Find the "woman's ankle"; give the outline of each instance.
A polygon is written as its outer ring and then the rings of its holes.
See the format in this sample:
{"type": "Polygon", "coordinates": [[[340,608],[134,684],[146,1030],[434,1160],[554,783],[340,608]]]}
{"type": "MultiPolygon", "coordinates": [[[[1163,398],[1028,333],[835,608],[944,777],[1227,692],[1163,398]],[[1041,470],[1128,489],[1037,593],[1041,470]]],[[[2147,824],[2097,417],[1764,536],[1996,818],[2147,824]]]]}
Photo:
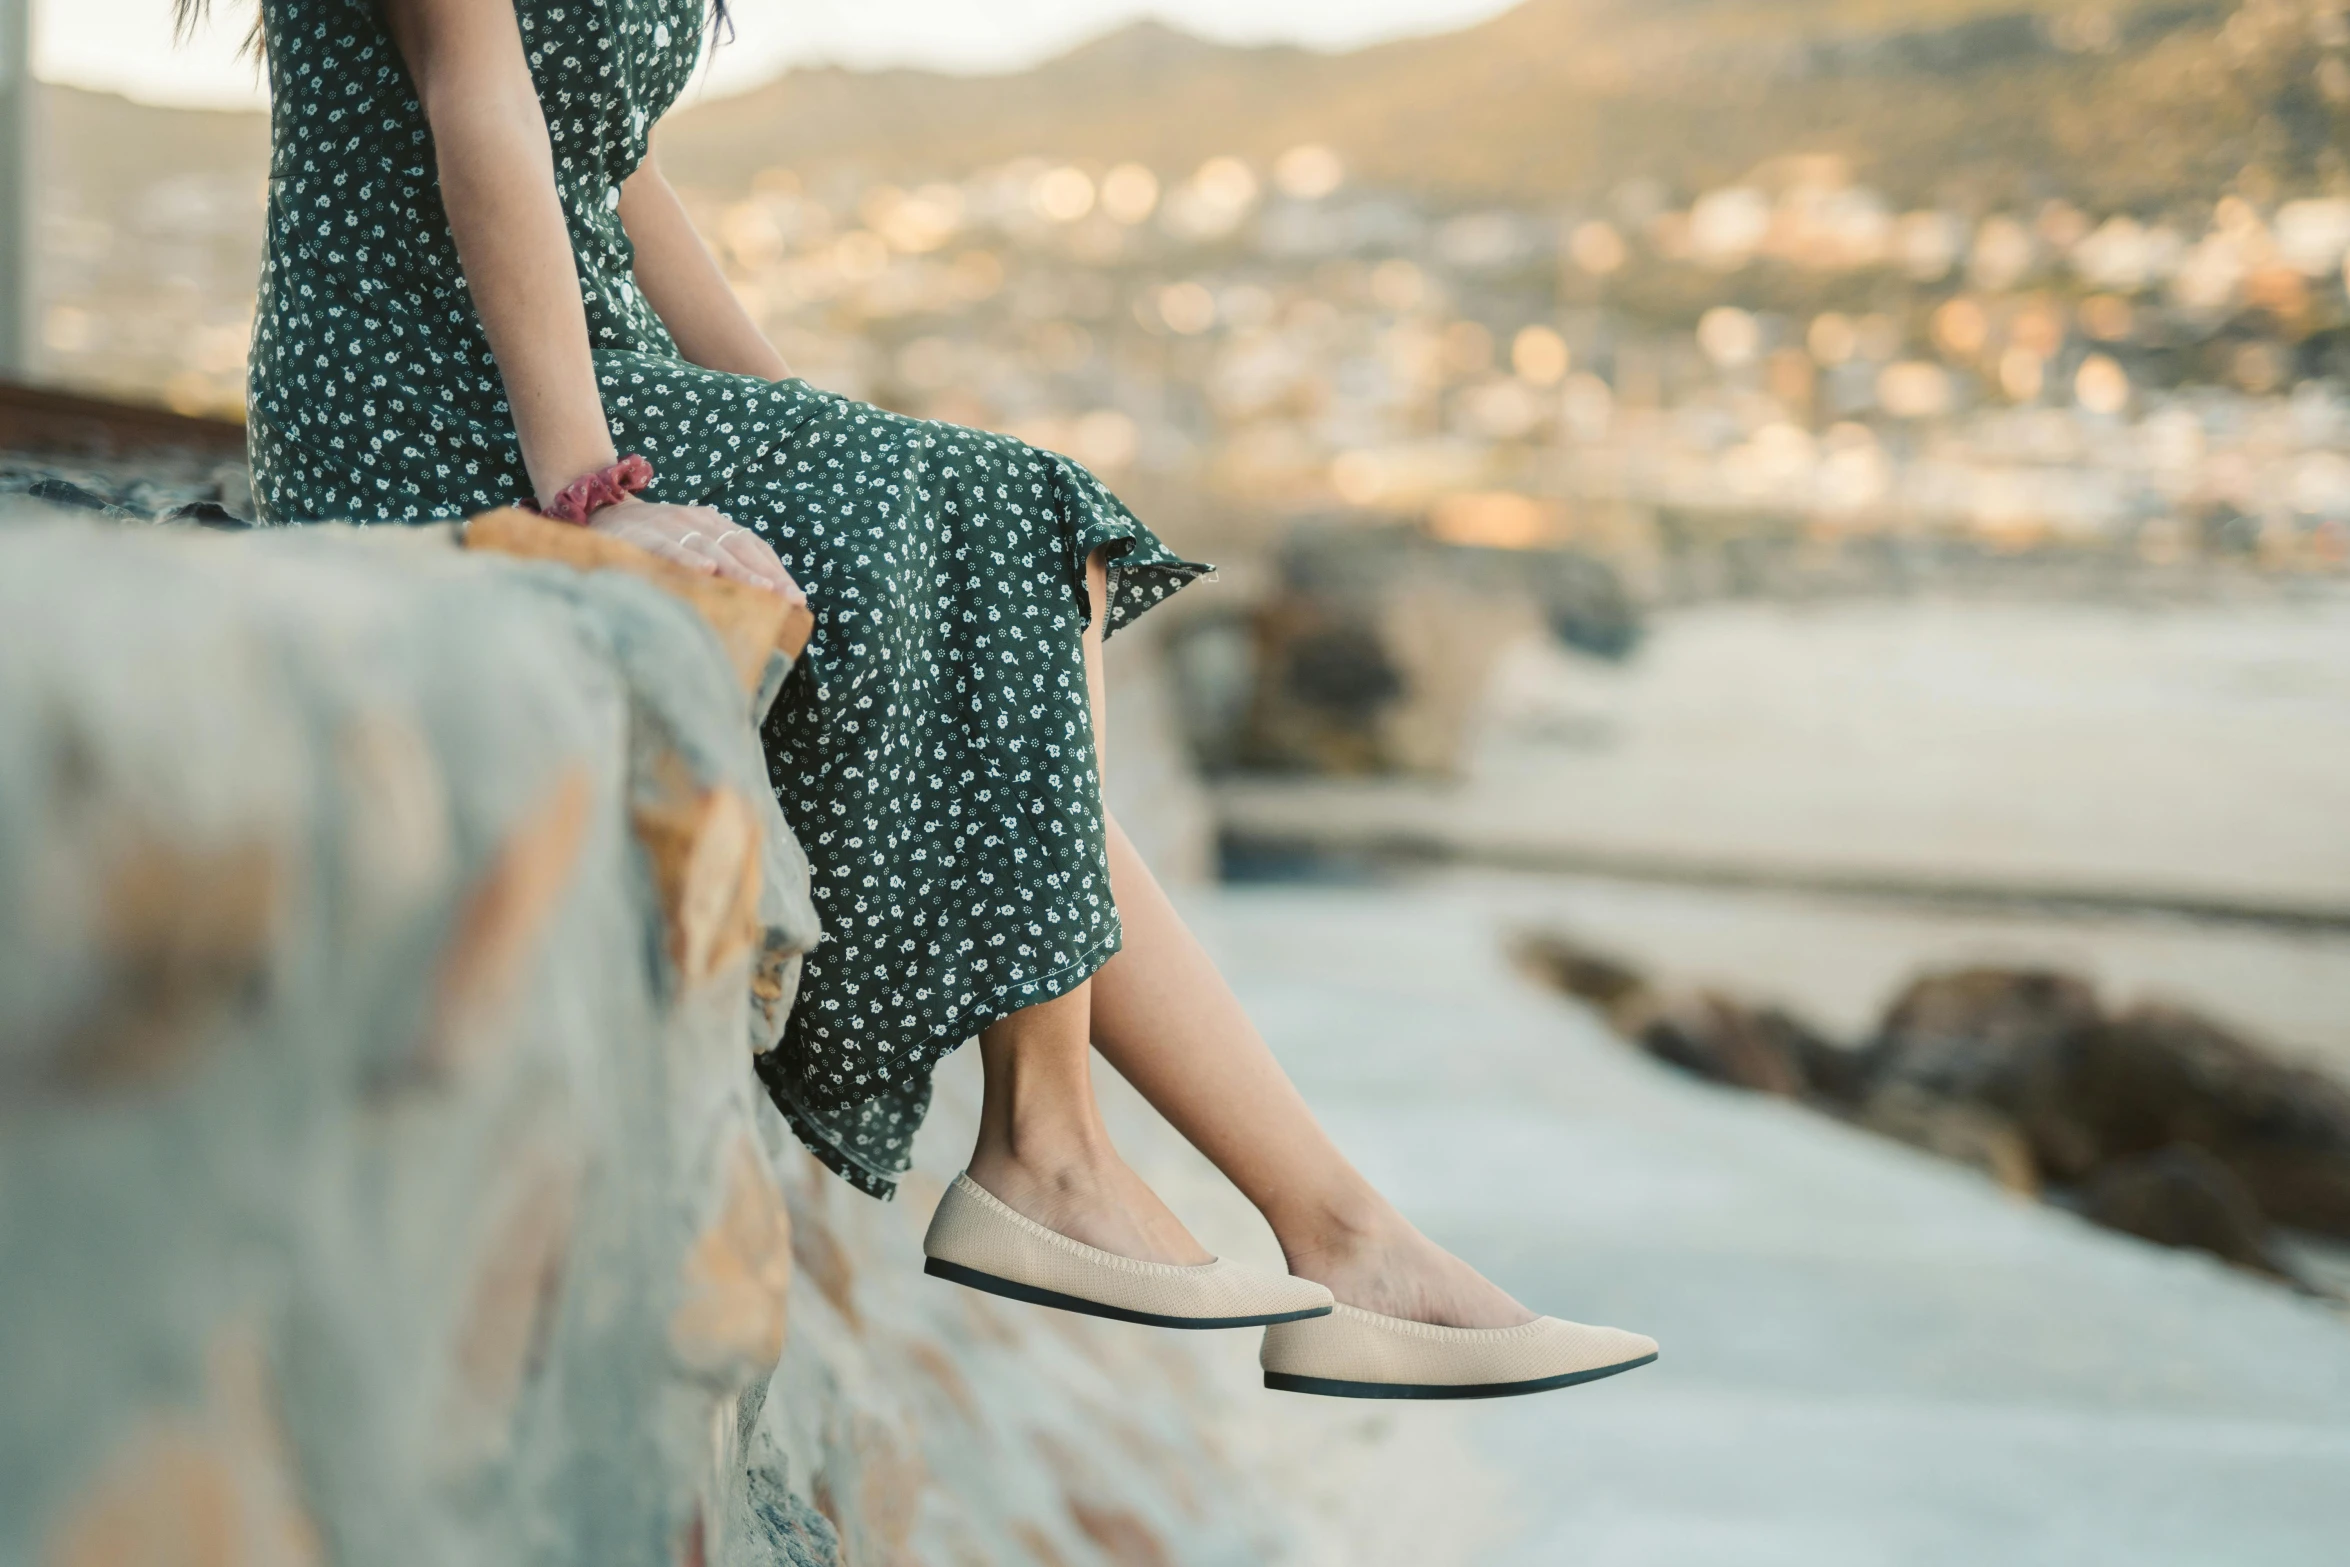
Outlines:
{"type": "Polygon", "coordinates": [[[1322,1205],[1314,1220],[1292,1219],[1290,1233],[1280,1233],[1291,1274],[1328,1286],[1341,1304],[1385,1315],[1462,1328],[1507,1328],[1532,1320],[1535,1315],[1465,1264],[1429,1240],[1373,1191],[1367,1199],[1352,1196],[1322,1205]]]}
{"type": "Polygon", "coordinates": [[[987,1187],[990,1175],[1011,1179],[1030,1187],[1083,1187],[1101,1170],[1118,1163],[1118,1156],[1101,1126],[1063,1121],[1024,1120],[1010,1125],[983,1126],[969,1162],[973,1178],[987,1187]]]}
{"type": "Polygon", "coordinates": [[[975,1179],[985,1180],[976,1173],[982,1166],[1041,1175],[1062,1171],[1081,1172],[1114,1162],[1117,1157],[1087,1083],[1016,1078],[1007,1072],[1001,1080],[989,1082],[972,1159],[975,1179]]]}
{"type": "Polygon", "coordinates": [[[1351,1186],[1283,1204],[1278,1211],[1265,1213],[1293,1273],[1310,1277],[1307,1270],[1391,1243],[1397,1236],[1411,1232],[1407,1221],[1368,1184],[1351,1186]]]}

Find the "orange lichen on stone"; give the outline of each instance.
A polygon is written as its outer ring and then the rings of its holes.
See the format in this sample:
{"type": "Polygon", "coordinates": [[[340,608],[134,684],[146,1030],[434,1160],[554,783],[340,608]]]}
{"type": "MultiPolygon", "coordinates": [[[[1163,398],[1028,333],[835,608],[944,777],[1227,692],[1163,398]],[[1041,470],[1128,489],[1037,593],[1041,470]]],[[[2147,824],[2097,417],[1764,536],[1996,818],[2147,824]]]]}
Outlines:
{"type": "Polygon", "coordinates": [[[981,1412],[969,1381],[942,1346],[928,1339],[917,1338],[906,1341],[905,1350],[908,1361],[926,1374],[963,1418],[975,1426],[981,1421],[981,1412]]]}
{"type": "Polygon", "coordinates": [[[705,575],[663,560],[641,548],[582,527],[554,521],[514,508],[477,515],[466,524],[463,536],[466,547],[526,558],[559,562],[584,570],[621,570],[651,582],[691,604],[712,627],[746,692],[757,690],[775,651],[795,659],[804,649],[813,629],[813,616],[806,603],[728,579],[705,575]]]}
{"type": "Polygon", "coordinates": [[[854,1298],[855,1270],[848,1253],[832,1230],[819,1218],[810,1213],[794,1228],[793,1250],[796,1266],[808,1275],[826,1301],[840,1314],[852,1331],[861,1331],[862,1323],[854,1298]]]}
{"type": "Polygon", "coordinates": [[[770,1370],[781,1353],[786,1323],[786,1299],[792,1272],[792,1223],[759,1145],[747,1131],[735,1136],[722,1158],[724,1193],[717,1214],[696,1239],[684,1263],[681,1299],[670,1320],[669,1337],[679,1360],[692,1372],[735,1387],[770,1370]]]}
{"type": "Polygon", "coordinates": [[[961,1291],[959,1304],[964,1323],[975,1342],[999,1349],[1019,1349],[1024,1341],[1018,1318],[1000,1307],[993,1298],[978,1291],[961,1291]]]}
{"type": "Polygon", "coordinates": [[[438,1076],[458,1069],[494,1042],[542,930],[569,881],[587,826],[594,793],[586,765],[576,762],[565,769],[509,835],[465,899],[441,953],[430,1032],[420,1060],[427,1073],[438,1076]]]}
{"type": "Polygon", "coordinates": [[[1067,1558],[1040,1526],[1032,1522],[1022,1521],[1012,1525],[1011,1533],[1027,1553],[1036,1567],[1068,1567],[1067,1558]]]}
{"type": "Polygon", "coordinates": [[[80,1492],[67,1503],[49,1531],[41,1567],[319,1567],[323,1556],[317,1531],[303,1506],[278,1415],[274,1388],[257,1335],[240,1326],[216,1337],[208,1356],[206,1397],[200,1410],[155,1411],[142,1419],[80,1492]]]}
{"type": "Polygon", "coordinates": [[[443,885],[454,855],[454,831],[447,788],[430,742],[416,713],[388,705],[361,710],[343,721],[334,735],[335,776],[349,805],[343,814],[343,846],[350,873],[350,939],[363,940],[425,904],[443,885]]]}
{"type": "Polygon", "coordinates": [[[173,1070],[219,1015],[254,993],[267,976],[291,878],[277,845],[250,839],[211,848],[175,845],[146,832],[135,833],[99,879],[96,939],[108,963],[109,981],[88,1019],[68,1034],[57,1062],[57,1076],[70,1090],[103,1091],[143,1085],[173,1070]]]}
{"type": "Polygon", "coordinates": [[[1190,1476],[1181,1465],[1179,1452],[1138,1423],[1115,1413],[1105,1413],[1102,1418],[1110,1435],[1142,1472],[1165,1476],[1169,1496],[1183,1512],[1194,1517],[1203,1516],[1201,1500],[1190,1476]]]}
{"type": "Polygon", "coordinates": [[[1118,1567],[1172,1567],[1172,1558],[1163,1542],[1142,1517],[1130,1510],[1094,1504],[1072,1495],[1064,1499],[1076,1526],[1118,1567]]]}
{"type": "Polygon", "coordinates": [[[800,949],[781,931],[768,931],[761,939],[759,957],[753,968],[751,990],[757,999],[771,1007],[781,1006],[794,984],[792,964],[800,955],[800,949]]]}
{"type": "Polygon", "coordinates": [[[657,764],[656,793],[634,805],[632,817],[639,840],[644,844],[668,927],[670,955],[684,981],[696,984],[730,965],[759,943],[760,825],[748,802],[726,786],[699,789],[673,754],[657,764]]]}
{"type": "Polygon", "coordinates": [[[562,1290],[578,1204],[580,1170],[577,1162],[538,1146],[515,1161],[503,1210],[482,1237],[456,1330],[442,1409],[443,1452],[460,1466],[500,1455],[507,1448],[519,1395],[545,1356],[562,1290]]]}
{"type": "Polygon", "coordinates": [[[860,1414],[855,1420],[851,1439],[857,1462],[857,1496],[867,1544],[878,1548],[878,1560],[905,1562],[912,1531],[922,1512],[921,1499],[931,1477],[915,1430],[898,1428],[874,1416],[860,1414]]]}

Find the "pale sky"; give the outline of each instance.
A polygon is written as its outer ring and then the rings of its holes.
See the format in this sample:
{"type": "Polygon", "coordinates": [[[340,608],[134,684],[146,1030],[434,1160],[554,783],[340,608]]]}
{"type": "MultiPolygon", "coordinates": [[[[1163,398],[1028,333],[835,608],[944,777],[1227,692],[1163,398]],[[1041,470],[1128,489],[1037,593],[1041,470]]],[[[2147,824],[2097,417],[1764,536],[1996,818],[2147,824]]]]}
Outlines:
{"type": "MultiPolygon", "coordinates": [[[[1194,33],[1235,42],[1285,41],[1338,49],[1392,36],[1451,29],[1508,9],[1516,0],[732,0],[740,40],[722,52],[705,90],[740,89],[794,63],[906,64],[961,71],[1016,69],[1141,16],[1154,15],[1194,33]]],[[[234,57],[255,0],[213,0],[214,20],[192,43],[175,49],[170,26],[171,0],[35,0],[37,70],[47,79],[121,92],[154,102],[200,105],[258,105],[262,100],[251,64],[234,57]]]]}

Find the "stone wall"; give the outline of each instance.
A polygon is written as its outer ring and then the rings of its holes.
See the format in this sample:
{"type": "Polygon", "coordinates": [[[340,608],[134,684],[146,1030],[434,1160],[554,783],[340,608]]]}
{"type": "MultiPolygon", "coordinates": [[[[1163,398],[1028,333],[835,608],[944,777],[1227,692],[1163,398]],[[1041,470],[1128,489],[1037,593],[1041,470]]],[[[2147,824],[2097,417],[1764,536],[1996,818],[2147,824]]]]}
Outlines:
{"type": "MultiPolygon", "coordinates": [[[[773,1042],[813,928],[800,856],[768,792],[750,723],[786,664],[639,575],[490,556],[441,529],[223,533],[74,520],[20,507],[0,524],[0,1485],[0,1564],[333,1563],[1145,1563],[1337,1560],[1330,1530],[1279,1500],[1238,1399],[1243,1348],[1016,1308],[922,1278],[917,1247],[937,1173],[887,1207],[850,1193],[798,1152],[753,1085],[751,1052],[773,1042]]],[[[970,1085],[949,1073],[940,1118],[968,1135],[970,1085]]]]}

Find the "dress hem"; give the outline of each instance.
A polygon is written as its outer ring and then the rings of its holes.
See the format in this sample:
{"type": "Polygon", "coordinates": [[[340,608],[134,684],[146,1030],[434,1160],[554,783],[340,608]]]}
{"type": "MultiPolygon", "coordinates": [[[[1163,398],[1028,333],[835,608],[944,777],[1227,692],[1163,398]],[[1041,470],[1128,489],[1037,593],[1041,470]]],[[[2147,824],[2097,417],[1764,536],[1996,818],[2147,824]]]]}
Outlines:
{"type": "MultiPolygon", "coordinates": [[[[1043,975],[1004,982],[952,1020],[936,1022],[929,1036],[874,1062],[861,1073],[862,1086],[837,1102],[825,1084],[806,1082],[800,1041],[789,1037],[773,1057],[770,1095],[814,1157],[857,1189],[885,1201],[893,1194],[927,1103],[927,1079],[939,1061],[986,1028],[1019,1010],[1066,995],[1087,980],[1123,945],[1123,925],[1116,925],[1069,964],[1043,975]],[[868,1128],[855,1119],[864,1113],[887,1117],[889,1125],[868,1128]]],[[[1105,641],[1194,581],[1214,577],[1214,567],[1177,557],[1081,464],[1059,454],[1038,451],[1054,477],[1064,534],[1062,566],[1084,625],[1099,621],[1105,641]],[[1084,564],[1097,548],[1105,554],[1104,602],[1092,604],[1084,564]]]]}
{"type": "MultiPolygon", "coordinates": [[[[1063,968],[1029,979],[1010,981],[991,992],[956,1039],[941,1048],[937,1039],[916,1046],[883,1065],[888,1068],[914,1062],[925,1075],[984,1030],[1020,1010],[1062,998],[1092,978],[1123,946],[1122,925],[1063,968]],[[1016,1005],[1004,1005],[1016,993],[1030,993],[1016,1005]]],[[[763,1067],[774,1051],[757,1058],[762,1086],[799,1139],[819,1161],[859,1191],[883,1201],[893,1200],[902,1172],[883,1172],[855,1158],[842,1144],[769,1077],[763,1067]]]]}

